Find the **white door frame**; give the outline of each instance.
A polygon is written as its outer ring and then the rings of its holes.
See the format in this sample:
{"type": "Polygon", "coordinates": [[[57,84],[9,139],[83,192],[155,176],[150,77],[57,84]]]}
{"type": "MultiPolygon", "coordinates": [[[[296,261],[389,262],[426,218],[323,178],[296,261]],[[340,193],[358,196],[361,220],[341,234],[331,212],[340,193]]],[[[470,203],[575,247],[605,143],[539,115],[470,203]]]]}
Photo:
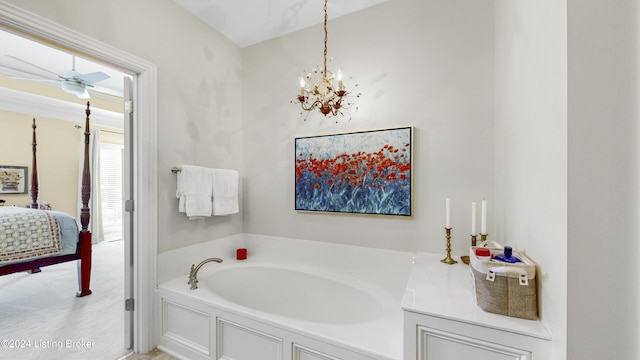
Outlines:
{"type": "Polygon", "coordinates": [[[133,55],[63,26],[45,18],[0,0],[0,26],[39,38],[116,66],[136,76],[134,98],[134,147],[133,152],[134,160],[134,194],[135,204],[133,249],[134,253],[134,289],[135,309],[133,330],[134,334],[134,352],[145,353],[149,351],[155,346],[154,330],[155,326],[155,293],[157,282],[157,121],[157,70],[156,65],[133,55]]]}

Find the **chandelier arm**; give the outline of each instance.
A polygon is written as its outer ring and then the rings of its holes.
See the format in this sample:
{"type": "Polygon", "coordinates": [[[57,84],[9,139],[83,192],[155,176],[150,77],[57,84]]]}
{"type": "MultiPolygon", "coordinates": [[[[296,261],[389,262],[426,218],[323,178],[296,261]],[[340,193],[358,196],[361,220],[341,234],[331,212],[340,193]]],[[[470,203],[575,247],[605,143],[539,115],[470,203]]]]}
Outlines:
{"type": "Polygon", "coordinates": [[[314,109],[316,106],[321,105],[322,105],[322,101],[321,101],[317,99],[314,102],[307,106],[304,105],[308,103],[306,101],[302,102],[301,103],[301,107],[304,109],[302,110],[308,111],[314,109]]]}

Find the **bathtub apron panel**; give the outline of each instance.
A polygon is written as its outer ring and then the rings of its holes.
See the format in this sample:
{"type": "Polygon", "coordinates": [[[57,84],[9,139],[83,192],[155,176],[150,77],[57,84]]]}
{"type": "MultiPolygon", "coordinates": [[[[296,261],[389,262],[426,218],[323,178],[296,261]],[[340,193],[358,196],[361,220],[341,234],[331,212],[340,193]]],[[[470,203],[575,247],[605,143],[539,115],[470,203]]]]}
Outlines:
{"type": "Polygon", "coordinates": [[[188,299],[164,290],[158,290],[163,328],[160,335],[158,348],[180,359],[211,360],[334,360],[400,360],[381,356],[370,356],[348,349],[348,344],[343,346],[327,342],[278,326],[237,313],[220,309],[210,305],[188,299]],[[179,299],[184,304],[176,304],[179,299]],[[208,334],[205,340],[203,334],[208,334]]]}
{"type": "Polygon", "coordinates": [[[217,338],[216,345],[217,358],[239,360],[259,359],[268,360],[281,360],[283,357],[282,351],[283,347],[283,341],[282,339],[218,317],[217,322],[217,338]]]}

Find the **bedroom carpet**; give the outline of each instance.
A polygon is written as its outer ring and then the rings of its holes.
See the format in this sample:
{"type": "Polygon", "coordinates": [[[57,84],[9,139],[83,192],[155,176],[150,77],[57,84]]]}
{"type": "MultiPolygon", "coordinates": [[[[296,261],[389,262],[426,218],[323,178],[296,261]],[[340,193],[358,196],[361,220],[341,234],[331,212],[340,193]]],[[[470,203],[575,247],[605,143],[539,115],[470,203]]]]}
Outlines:
{"type": "Polygon", "coordinates": [[[21,360],[40,359],[82,359],[113,360],[121,358],[129,352],[124,347],[124,303],[123,280],[124,268],[123,241],[104,242],[93,246],[93,268],[91,282],[92,295],[77,299],[74,294],[78,291],[77,280],[76,261],[44,267],[39,274],[17,273],[0,277],[0,358],[21,360]]]}

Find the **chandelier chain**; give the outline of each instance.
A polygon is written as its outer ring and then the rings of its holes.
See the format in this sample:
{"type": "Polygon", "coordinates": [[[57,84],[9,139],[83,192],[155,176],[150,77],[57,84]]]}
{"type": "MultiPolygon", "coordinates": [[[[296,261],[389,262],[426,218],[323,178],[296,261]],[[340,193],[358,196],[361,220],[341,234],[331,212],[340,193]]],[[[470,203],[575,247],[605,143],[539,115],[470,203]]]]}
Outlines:
{"type": "Polygon", "coordinates": [[[328,15],[327,8],[328,0],[325,0],[324,7],[324,72],[323,74],[326,79],[327,75],[327,53],[328,33],[327,29],[328,15]]]}

